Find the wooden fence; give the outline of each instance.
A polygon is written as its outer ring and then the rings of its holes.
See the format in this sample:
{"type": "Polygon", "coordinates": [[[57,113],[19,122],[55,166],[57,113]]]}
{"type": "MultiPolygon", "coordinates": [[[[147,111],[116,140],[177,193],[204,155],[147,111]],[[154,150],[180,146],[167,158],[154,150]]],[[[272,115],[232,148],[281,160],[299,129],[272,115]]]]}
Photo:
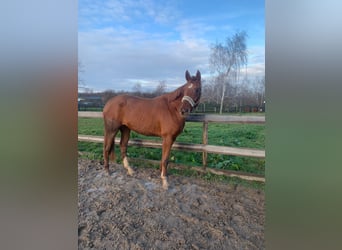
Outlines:
{"type": "MultiPolygon", "coordinates": [[[[224,146],[208,145],[208,122],[237,124],[265,124],[265,116],[225,116],[205,114],[192,114],[187,117],[186,121],[195,122],[202,122],[203,124],[202,144],[195,144],[176,142],[173,144],[172,149],[185,151],[202,152],[202,160],[204,169],[196,169],[203,172],[207,170],[210,172],[217,174],[222,174],[230,176],[236,176],[243,179],[260,181],[264,182],[266,180],[263,176],[232,171],[226,171],[210,169],[211,168],[206,169],[207,163],[207,154],[210,153],[230,155],[261,158],[265,158],[265,150],[245,148],[237,148],[224,146]]],[[[162,148],[162,141],[156,141],[136,139],[130,139],[128,144],[136,146],[155,148],[162,148]]],[[[81,141],[94,142],[103,143],[103,136],[98,136],[82,135],[78,134],[78,140],[81,141]]],[[[86,112],[78,111],[78,117],[97,118],[102,118],[102,112],[86,112]]],[[[115,142],[119,143],[120,139],[115,137],[115,142]]]]}

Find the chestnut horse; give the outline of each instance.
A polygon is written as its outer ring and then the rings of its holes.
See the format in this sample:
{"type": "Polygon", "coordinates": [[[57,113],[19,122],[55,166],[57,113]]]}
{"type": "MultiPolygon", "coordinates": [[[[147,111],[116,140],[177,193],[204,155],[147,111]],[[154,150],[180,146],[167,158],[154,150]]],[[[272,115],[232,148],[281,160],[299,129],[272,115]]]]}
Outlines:
{"type": "Polygon", "coordinates": [[[186,115],[192,111],[199,103],[201,95],[201,75],[198,70],[196,76],[191,76],[187,70],[185,76],[187,83],[172,92],[151,99],[125,95],[116,96],[109,100],[104,107],[103,111],[104,125],[104,147],[103,152],[105,169],[109,174],[109,156],[114,161],[114,140],[117,133],[120,129],[121,133],[120,149],[122,161],[129,174],[132,175],[133,171],[128,162],[127,157],[127,146],[131,130],[144,135],[153,136],[157,136],[162,138],[162,157],[160,165],[161,175],[164,189],[168,189],[167,177],[167,168],[168,160],[171,148],[177,136],[183,131],[186,115]]]}

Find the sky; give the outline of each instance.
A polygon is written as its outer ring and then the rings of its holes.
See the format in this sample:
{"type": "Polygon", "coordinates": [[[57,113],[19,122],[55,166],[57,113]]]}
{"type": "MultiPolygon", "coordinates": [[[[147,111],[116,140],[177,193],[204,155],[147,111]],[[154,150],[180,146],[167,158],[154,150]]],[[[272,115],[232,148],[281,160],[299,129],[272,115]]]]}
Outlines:
{"type": "Polygon", "coordinates": [[[160,81],[165,81],[168,90],[172,90],[185,83],[185,71],[189,69],[190,75],[195,75],[197,70],[201,71],[202,79],[208,79],[212,76],[209,67],[210,47],[216,43],[224,44],[227,37],[232,37],[237,31],[246,31],[248,36],[246,41],[248,53],[248,61],[247,68],[243,70],[251,78],[265,76],[265,6],[264,1],[256,0],[214,0],[208,1],[182,0],[103,0],[99,1],[85,0],[78,0],[78,56],[81,67],[79,77],[86,87],[96,92],[108,90],[121,91],[132,91],[134,86],[139,83],[144,91],[153,91],[160,81]]]}

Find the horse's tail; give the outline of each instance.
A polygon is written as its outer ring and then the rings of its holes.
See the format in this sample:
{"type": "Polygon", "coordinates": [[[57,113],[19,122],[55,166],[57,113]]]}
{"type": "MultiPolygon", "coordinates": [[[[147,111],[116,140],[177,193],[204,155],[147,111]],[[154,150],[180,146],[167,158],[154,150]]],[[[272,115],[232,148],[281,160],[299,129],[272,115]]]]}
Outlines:
{"type": "MultiPolygon", "coordinates": [[[[112,121],[108,120],[104,117],[104,142],[103,153],[104,158],[108,157],[109,155],[109,160],[112,161],[116,160],[115,159],[115,136],[117,132],[117,129],[116,131],[114,130],[113,132],[113,126],[112,121]]],[[[103,160],[105,160],[106,163],[108,160],[108,158],[103,160]]]]}
{"type": "MultiPolygon", "coordinates": [[[[115,146],[115,142],[114,140],[113,143],[111,145],[109,152],[109,157],[110,161],[114,162],[116,157],[115,156],[115,149],[114,151],[115,146]]],[[[115,140],[115,138],[113,139],[115,140]]]]}

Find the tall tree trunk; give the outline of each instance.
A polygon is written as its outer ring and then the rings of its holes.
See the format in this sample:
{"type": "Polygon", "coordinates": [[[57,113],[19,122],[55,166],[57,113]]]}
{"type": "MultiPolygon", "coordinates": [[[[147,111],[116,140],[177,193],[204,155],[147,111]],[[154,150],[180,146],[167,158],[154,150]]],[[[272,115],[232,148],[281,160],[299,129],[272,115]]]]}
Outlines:
{"type": "Polygon", "coordinates": [[[220,106],[220,114],[222,114],[223,105],[224,99],[226,88],[226,84],[223,84],[221,99],[220,106]]]}
{"type": "Polygon", "coordinates": [[[240,96],[240,105],[239,112],[242,113],[242,98],[240,96]]]}

